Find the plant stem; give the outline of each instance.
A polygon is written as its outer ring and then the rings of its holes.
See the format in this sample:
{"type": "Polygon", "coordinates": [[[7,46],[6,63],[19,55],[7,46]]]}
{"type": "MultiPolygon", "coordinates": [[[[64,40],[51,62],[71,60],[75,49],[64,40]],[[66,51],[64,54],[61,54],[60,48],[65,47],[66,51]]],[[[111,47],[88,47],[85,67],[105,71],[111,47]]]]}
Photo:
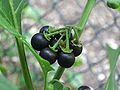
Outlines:
{"type": "Polygon", "coordinates": [[[44,90],[47,90],[48,83],[47,80],[47,76],[48,75],[44,76],[44,90]]]}
{"type": "Polygon", "coordinates": [[[69,50],[69,32],[70,31],[66,30],[66,49],[69,50]]]}
{"type": "Polygon", "coordinates": [[[63,67],[59,66],[53,78],[54,79],[55,79],[59,80],[61,77],[65,69],[66,68],[61,68],[63,67]]]}
{"type": "Polygon", "coordinates": [[[55,29],[48,32],[52,33],[58,31],[65,30],[65,28],[58,28],[60,29],[55,29]]]}
{"type": "Polygon", "coordinates": [[[79,37],[80,37],[83,31],[88,20],[90,14],[96,2],[96,0],[88,0],[88,1],[83,12],[81,17],[80,22],[78,25],[79,29],[78,31],[79,37]]]}
{"type": "MultiPolygon", "coordinates": [[[[24,45],[20,40],[16,38],[16,41],[19,55],[21,65],[24,78],[25,82],[27,86],[27,89],[30,90],[34,90],[32,83],[32,82],[29,71],[26,59],[24,45]]],[[[10,7],[12,11],[13,20],[14,22],[14,26],[17,32],[18,32],[22,35],[21,25],[21,21],[17,21],[17,19],[15,18],[17,18],[13,7],[13,3],[12,0],[9,0],[10,7]]],[[[21,15],[19,15],[19,18],[21,18],[21,15]]]]}
{"type": "Polygon", "coordinates": [[[54,46],[51,48],[55,50],[59,44],[61,39],[62,39],[64,35],[62,35],[54,45],[54,46]]]}
{"type": "Polygon", "coordinates": [[[62,33],[66,31],[64,30],[60,31],[58,31],[50,33],[51,34],[46,34],[47,37],[58,34],[58,33],[62,33]]]}
{"type": "Polygon", "coordinates": [[[20,61],[23,74],[25,82],[27,86],[28,90],[34,90],[33,87],[32,82],[29,71],[26,59],[24,47],[23,43],[20,42],[22,41],[20,41],[16,38],[17,45],[19,54],[20,61]]]}
{"type": "Polygon", "coordinates": [[[79,36],[77,30],[74,29],[75,36],[76,38],[76,42],[79,43],[79,36]]]}

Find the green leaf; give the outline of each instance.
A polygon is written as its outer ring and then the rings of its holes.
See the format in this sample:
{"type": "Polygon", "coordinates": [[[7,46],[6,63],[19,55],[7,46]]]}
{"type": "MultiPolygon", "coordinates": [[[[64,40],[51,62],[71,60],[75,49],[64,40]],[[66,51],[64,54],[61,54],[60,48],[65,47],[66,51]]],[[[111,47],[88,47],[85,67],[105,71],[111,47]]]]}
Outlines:
{"type": "Polygon", "coordinates": [[[10,7],[9,0],[0,0],[0,15],[2,15],[7,22],[11,25],[13,25],[13,21],[12,12],[10,7]]]}
{"type": "Polygon", "coordinates": [[[82,65],[83,64],[82,59],[79,55],[76,59],[76,60],[73,66],[76,67],[78,67],[82,65]]]}
{"type": "Polygon", "coordinates": [[[110,65],[110,68],[111,72],[109,77],[105,85],[105,86],[104,90],[118,90],[117,83],[115,79],[115,71],[118,58],[120,54],[120,47],[116,49],[112,49],[111,47],[107,45],[108,57],[110,65]]]}
{"type": "Polygon", "coordinates": [[[4,66],[0,64],[0,71],[3,73],[7,71],[5,67],[4,66]]]}
{"type": "Polygon", "coordinates": [[[35,51],[31,46],[26,40],[24,36],[23,36],[18,32],[22,32],[20,31],[21,27],[21,24],[20,26],[21,22],[21,14],[22,10],[27,4],[27,0],[0,0],[0,20],[1,18],[0,23],[0,25],[4,28],[14,36],[20,41],[26,45],[24,46],[28,46],[27,47],[32,53],[36,58],[38,61],[43,71],[44,75],[45,83],[48,81],[46,81],[47,73],[52,70],[54,69],[50,66],[49,62],[48,62],[39,56],[37,52],[35,52],[35,51]],[[10,15],[8,14],[9,12],[10,14],[10,15]]]}
{"type": "Polygon", "coordinates": [[[0,90],[18,90],[16,86],[12,84],[9,80],[4,77],[5,76],[0,75],[0,90]]]}
{"type": "Polygon", "coordinates": [[[22,25],[20,25],[21,23],[21,13],[24,8],[28,5],[28,0],[12,0],[13,2],[14,13],[15,13],[18,26],[18,27],[22,25]]]}
{"type": "Polygon", "coordinates": [[[117,10],[120,12],[120,5],[117,10]]]}
{"type": "Polygon", "coordinates": [[[113,9],[118,9],[120,6],[120,0],[107,0],[107,6],[113,9]]]}
{"type": "Polygon", "coordinates": [[[24,74],[19,74],[18,81],[19,82],[18,86],[19,90],[21,87],[25,87],[26,83],[25,85],[25,81],[23,75],[24,74]]]}
{"type": "Polygon", "coordinates": [[[58,80],[54,79],[55,80],[51,81],[49,85],[53,88],[50,89],[53,90],[70,90],[70,88],[65,86],[58,80]],[[52,85],[53,85],[54,86],[52,86],[52,85]]]}
{"type": "MultiPolygon", "coordinates": [[[[4,21],[5,22],[7,22],[7,26],[8,25],[12,27],[16,26],[15,25],[14,18],[17,18],[16,19],[18,27],[19,25],[20,27],[21,17],[21,13],[24,7],[27,6],[27,0],[0,0],[0,20],[2,16],[3,19],[4,17],[4,21]],[[11,10],[14,9],[14,11],[11,10]],[[15,13],[15,17],[14,16],[15,13]]],[[[1,24],[3,25],[4,23],[2,24],[3,23],[0,23],[1,24]]],[[[3,22],[2,20],[1,22],[2,22],[3,22]]]]}
{"type": "Polygon", "coordinates": [[[4,27],[6,29],[12,29],[13,30],[14,29],[6,19],[0,14],[0,26],[4,27]]]}
{"type": "Polygon", "coordinates": [[[28,0],[13,0],[14,6],[13,5],[15,13],[21,13],[22,10],[27,6],[28,2],[28,0]]]}

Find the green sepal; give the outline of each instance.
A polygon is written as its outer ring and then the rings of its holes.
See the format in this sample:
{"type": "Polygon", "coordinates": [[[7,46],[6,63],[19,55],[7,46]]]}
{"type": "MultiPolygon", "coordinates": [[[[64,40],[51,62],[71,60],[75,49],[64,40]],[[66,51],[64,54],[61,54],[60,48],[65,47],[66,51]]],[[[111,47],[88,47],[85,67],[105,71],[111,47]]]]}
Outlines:
{"type": "Polygon", "coordinates": [[[49,37],[47,37],[47,33],[43,32],[45,38],[46,38],[49,42],[51,38],[49,37]]]}
{"type": "Polygon", "coordinates": [[[55,27],[49,26],[48,31],[50,33],[53,31],[55,31],[55,27]]]}
{"type": "Polygon", "coordinates": [[[68,49],[61,46],[60,45],[61,50],[65,53],[72,53],[73,50],[72,49],[68,49]]]}
{"type": "Polygon", "coordinates": [[[74,46],[83,47],[83,45],[81,41],[77,43],[76,41],[72,41],[72,43],[74,46]]]}
{"type": "Polygon", "coordinates": [[[59,51],[58,50],[49,45],[49,48],[55,52],[59,51]]]}

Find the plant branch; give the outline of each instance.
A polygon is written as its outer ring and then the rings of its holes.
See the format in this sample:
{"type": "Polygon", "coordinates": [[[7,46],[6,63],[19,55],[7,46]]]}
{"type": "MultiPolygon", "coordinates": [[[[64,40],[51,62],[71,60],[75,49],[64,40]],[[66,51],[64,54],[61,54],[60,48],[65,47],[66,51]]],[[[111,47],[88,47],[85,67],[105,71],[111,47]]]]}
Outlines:
{"type": "MultiPolygon", "coordinates": [[[[32,83],[32,82],[29,71],[26,59],[24,45],[21,41],[18,41],[20,40],[16,38],[16,41],[19,55],[21,65],[23,74],[25,80],[26,86],[27,84],[27,89],[30,90],[34,90],[32,83]]],[[[17,32],[20,32],[18,33],[22,34],[21,26],[21,22],[20,20],[20,24],[19,26],[16,18],[15,10],[14,12],[13,4],[12,0],[9,0],[10,7],[12,11],[13,16],[14,26],[17,32]]]]}
{"type": "Polygon", "coordinates": [[[79,37],[80,37],[83,31],[88,20],[90,14],[96,2],[96,0],[88,0],[87,4],[86,5],[82,15],[80,21],[78,25],[79,29],[78,31],[79,37]]]}
{"type": "Polygon", "coordinates": [[[59,66],[53,78],[54,79],[55,79],[59,80],[61,77],[65,69],[66,68],[61,68],[63,67],[59,66]]]}

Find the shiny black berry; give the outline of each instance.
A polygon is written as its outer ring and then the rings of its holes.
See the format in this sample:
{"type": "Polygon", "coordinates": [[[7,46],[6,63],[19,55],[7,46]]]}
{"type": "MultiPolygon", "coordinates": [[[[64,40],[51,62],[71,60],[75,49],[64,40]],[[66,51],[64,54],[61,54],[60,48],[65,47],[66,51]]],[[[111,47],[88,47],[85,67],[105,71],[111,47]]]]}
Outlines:
{"type": "Polygon", "coordinates": [[[62,36],[60,34],[56,34],[54,37],[57,39],[58,39],[62,36]]]}
{"type": "Polygon", "coordinates": [[[70,44],[70,48],[74,50],[72,51],[76,58],[78,56],[82,53],[83,47],[82,46],[78,46],[73,44],[70,44]]]}
{"type": "Polygon", "coordinates": [[[91,89],[87,86],[81,86],[77,89],[80,90],[89,90],[91,89]]]}
{"type": "Polygon", "coordinates": [[[49,28],[49,26],[44,26],[40,29],[40,33],[47,32],[48,32],[49,28]]]}
{"type": "MultiPolygon", "coordinates": [[[[56,44],[58,40],[55,38],[54,38],[50,40],[50,46],[52,47],[56,44]]],[[[60,49],[59,45],[55,48],[58,50],[60,49]]]]}
{"type": "Polygon", "coordinates": [[[57,57],[57,53],[50,49],[50,48],[46,48],[40,51],[40,56],[46,60],[51,64],[55,63],[57,57]]]}
{"type": "Polygon", "coordinates": [[[68,53],[60,52],[58,56],[58,59],[57,60],[59,65],[64,68],[68,68],[72,66],[73,65],[75,61],[75,57],[73,53],[68,53]]]}
{"type": "Polygon", "coordinates": [[[57,39],[56,38],[52,38],[50,41],[50,46],[54,46],[57,41],[57,39]]]}
{"type": "Polygon", "coordinates": [[[44,36],[42,33],[38,33],[34,35],[31,40],[31,44],[34,49],[39,51],[48,46],[49,42],[44,36]]]}

